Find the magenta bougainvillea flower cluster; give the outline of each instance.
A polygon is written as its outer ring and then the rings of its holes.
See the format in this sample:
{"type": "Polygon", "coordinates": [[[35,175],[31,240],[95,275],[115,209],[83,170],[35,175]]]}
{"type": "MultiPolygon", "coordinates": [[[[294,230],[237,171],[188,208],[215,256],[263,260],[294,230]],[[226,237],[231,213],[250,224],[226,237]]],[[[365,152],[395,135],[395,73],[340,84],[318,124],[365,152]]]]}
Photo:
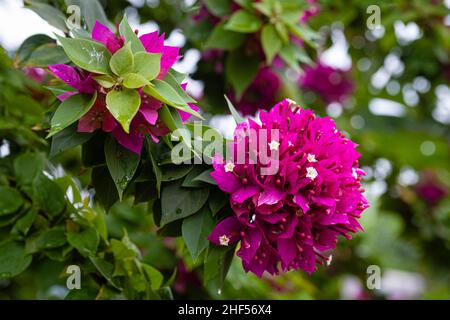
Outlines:
{"type": "MultiPolygon", "coordinates": [[[[75,90],[63,93],[57,97],[62,101],[78,93],[92,94],[97,92],[97,98],[90,110],[78,120],[78,132],[88,133],[100,129],[106,132],[111,132],[117,141],[126,148],[138,154],[141,152],[145,134],[149,134],[156,143],[159,137],[169,133],[168,129],[163,122],[158,119],[158,110],[162,107],[163,102],[139,90],[140,104],[138,111],[132,119],[128,133],[107,108],[106,95],[110,88],[103,87],[101,81],[95,81],[96,74],[79,68],[63,64],[49,65],[51,72],[75,90]]],[[[168,46],[164,44],[164,34],[160,35],[156,31],[139,36],[139,40],[145,49],[147,53],[161,54],[159,73],[155,79],[163,79],[174,64],[180,57],[178,47],[168,46]]],[[[124,47],[125,40],[123,35],[117,35],[97,20],[93,28],[92,39],[103,44],[112,55],[124,47]]],[[[180,110],[180,115],[183,120],[187,119],[191,115],[180,110]]],[[[199,110],[196,106],[188,104],[194,110],[199,110]]],[[[186,90],[186,85],[181,86],[186,90]]]]}
{"type": "Polygon", "coordinates": [[[357,221],[361,214],[368,206],[359,178],[365,173],[358,167],[359,154],[355,149],[357,145],[340,132],[330,118],[320,118],[315,116],[312,111],[303,109],[290,100],[286,99],[276,105],[269,111],[260,111],[260,124],[251,120],[239,124],[235,132],[234,142],[230,146],[232,153],[250,149],[250,137],[242,134],[249,130],[261,131],[275,129],[279,130],[278,140],[269,140],[269,151],[278,153],[278,172],[273,175],[260,175],[260,169],[265,165],[259,161],[251,163],[248,155],[243,163],[238,163],[234,160],[223,160],[221,156],[215,156],[213,164],[214,170],[211,174],[222,191],[230,194],[230,204],[234,214],[218,223],[208,239],[215,244],[221,246],[228,246],[240,242],[240,247],[237,254],[242,260],[244,269],[260,276],[266,271],[272,275],[292,269],[302,269],[309,273],[315,272],[317,264],[329,262],[330,256],[325,255],[327,251],[335,248],[339,234],[350,240],[351,234],[363,229],[357,221]]]}

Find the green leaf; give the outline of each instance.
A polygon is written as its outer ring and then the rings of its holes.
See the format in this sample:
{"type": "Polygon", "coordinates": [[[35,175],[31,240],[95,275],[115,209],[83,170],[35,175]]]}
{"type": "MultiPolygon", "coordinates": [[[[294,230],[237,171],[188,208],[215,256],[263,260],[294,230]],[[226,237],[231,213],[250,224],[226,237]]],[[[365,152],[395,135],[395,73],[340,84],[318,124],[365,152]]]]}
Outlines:
{"type": "Polygon", "coordinates": [[[44,168],[45,164],[45,156],[41,153],[36,153],[28,152],[22,154],[15,159],[14,164],[14,171],[16,179],[22,190],[28,193],[29,197],[33,195],[32,188],[33,182],[36,176],[41,173],[44,168]]]}
{"type": "Polygon", "coordinates": [[[27,61],[27,65],[29,66],[45,68],[52,64],[62,64],[67,63],[70,61],[68,57],[62,48],[55,43],[49,43],[41,46],[32,52],[30,56],[27,61]]]}
{"type": "Polygon", "coordinates": [[[251,11],[252,10],[252,6],[254,2],[254,0],[234,0],[234,2],[235,2],[241,6],[242,7],[246,9],[251,11]]]}
{"type": "Polygon", "coordinates": [[[300,70],[299,64],[297,59],[296,52],[294,46],[286,46],[281,49],[280,53],[280,57],[283,59],[286,64],[295,70],[298,71],[300,70]]]}
{"type": "Polygon", "coordinates": [[[182,106],[186,105],[185,101],[178,94],[169,84],[164,81],[160,80],[155,80],[152,82],[153,86],[148,86],[144,88],[144,92],[167,104],[175,107],[182,106]]]}
{"type": "Polygon", "coordinates": [[[260,19],[254,15],[244,10],[239,10],[232,15],[226,25],[225,24],[225,29],[238,32],[245,33],[252,33],[257,31],[261,28],[262,23],[260,19]]]}
{"type": "Polygon", "coordinates": [[[107,48],[100,43],[91,40],[83,39],[74,39],[57,36],[58,39],[67,55],[71,60],[74,63],[82,69],[95,73],[102,74],[106,74],[110,73],[109,62],[111,58],[111,54],[107,48]]]}
{"type": "Polygon", "coordinates": [[[229,201],[229,197],[225,194],[221,192],[212,192],[208,200],[209,207],[211,211],[212,215],[216,215],[229,201]]]}
{"type": "Polygon", "coordinates": [[[153,80],[159,75],[160,71],[160,67],[162,54],[158,53],[137,52],[134,56],[135,67],[134,68],[134,72],[142,76],[149,81],[153,80]]]}
{"type": "Polygon", "coordinates": [[[235,246],[229,247],[219,247],[210,245],[206,257],[204,267],[204,275],[203,280],[206,285],[213,288],[216,292],[223,288],[224,282],[233,258],[234,256],[235,246]]]}
{"type": "Polygon", "coordinates": [[[231,11],[232,1],[230,0],[204,0],[204,3],[209,11],[214,15],[218,17],[222,17],[228,15],[231,11]]]}
{"type": "Polygon", "coordinates": [[[123,260],[131,258],[135,258],[137,255],[136,251],[132,248],[127,247],[122,241],[116,239],[112,239],[111,242],[110,249],[114,256],[116,260],[123,260]]]}
{"type": "Polygon", "coordinates": [[[187,93],[181,86],[175,77],[172,73],[168,72],[164,78],[163,81],[164,81],[171,86],[184,101],[186,103],[196,103],[196,101],[191,97],[187,94],[187,93]]]}
{"type": "Polygon", "coordinates": [[[275,22],[275,28],[278,34],[282,40],[284,44],[288,44],[289,42],[289,32],[285,24],[281,22],[277,22],[276,24],[275,22]]]}
{"type": "Polygon", "coordinates": [[[222,22],[215,26],[215,27],[211,33],[205,44],[205,49],[208,49],[215,48],[213,49],[231,50],[235,49],[241,46],[245,39],[245,34],[227,30],[225,28],[225,22],[222,22]]]}
{"type": "Polygon", "coordinates": [[[95,228],[89,228],[77,233],[67,233],[67,239],[68,243],[79,251],[82,255],[87,256],[95,255],[97,249],[100,242],[100,238],[98,233],[95,228]]]}
{"type": "Polygon", "coordinates": [[[15,223],[14,230],[18,231],[24,235],[28,235],[27,234],[34,222],[36,218],[38,213],[36,210],[33,209],[29,211],[15,223]]]}
{"type": "Polygon", "coordinates": [[[141,266],[147,278],[150,282],[151,284],[151,288],[153,291],[158,290],[161,286],[163,282],[164,278],[160,271],[159,271],[155,268],[147,264],[141,264],[141,266]]]}
{"type": "Polygon", "coordinates": [[[317,33],[305,25],[295,24],[288,24],[288,27],[291,32],[298,37],[302,39],[309,45],[313,48],[317,48],[317,42],[316,42],[319,37],[317,33]]]}
{"type": "Polygon", "coordinates": [[[152,168],[156,178],[156,186],[158,194],[158,198],[159,198],[161,193],[162,173],[160,167],[157,162],[155,154],[156,152],[155,148],[155,144],[151,142],[149,137],[147,137],[145,141],[145,145],[150,158],[152,164],[152,168]]]}
{"type": "Polygon", "coordinates": [[[182,185],[182,187],[188,187],[195,188],[204,187],[205,185],[203,182],[199,181],[194,181],[194,179],[200,175],[205,169],[203,166],[199,166],[195,165],[191,171],[189,173],[184,179],[182,185]]]}
{"type": "Polygon", "coordinates": [[[179,72],[173,69],[170,69],[167,73],[172,75],[175,79],[177,83],[184,83],[182,82],[186,79],[187,75],[184,73],[179,72]]]}
{"type": "Polygon", "coordinates": [[[53,39],[46,35],[42,34],[38,34],[31,36],[28,38],[22,43],[17,51],[16,55],[19,61],[22,62],[26,61],[36,49],[43,45],[51,43],[57,44],[56,43],[53,39]]]}
{"type": "Polygon", "coordinates": [[[101,258],[94,257],[90,257],[90,260],[100,273],[111,285],[117,289],[121,290],[122,289],[115,279],[113,278],[114,266],[114,265],[107,261],[101,258]]]}
{"type": "Polygon", "coordinates": [[[194,261],[198,258],[198,257],[208,246],[209,242],[207,238],[210,234],[214,228],[215,222],[208,207],[204,206],[202,210],[196,214],[189,217],[183,220],[182,229],[182,233],[183,239],[194,261]]]}
{"type": "Polygon", "coordinates": [[[277,33],[273,25],[268,24],[262,29],[261,38],[262,46],[266,56],[266,60],[268,64],[271,64],[273,59],[277,54],[280,50],[282,46],[282,42],[277,33]]]}
{"type": "Polygon", "coordinates": [[[109,171],[114,182],[116,186],[120,199],[121,199],[124,191],[128,185],[131,181],[136,171],[139,164],[140,158],[136,153],[130,151],[122,146],[116,142],[114,138],[108,137],[105,143],[105,153],[106,161],[109,171]]]}
{"type": "Polygon", "coordinates": [[[199,189],[185,188],[181,187],[181,181],[177,181],[164,185],[162,191],[161,202],[162,208],[161,226],[176,220],[190,216],[200,210],[207,200],[209,193],[209,189],[205,188],[199,189]]]}
{"type": "Polygon", "coordinates": [[[129,129],[131,122],[138,111],[141,103],[140,95],[136,90],[126,89],[122,89],[121,91],[115,90],[109,91],[106,97],[106,104],[108,109],[116,120],[121,124],[125,132],[129,134],[129,129]]]}
{"type": "Polygon", "coordinates": [[[253,7],[268,17],[271,17],[273,14],[273,2],[271,1],[264,1],[266,2],[261,2],[253,3],[253,7]]]}
{"type": "Polygon", "coordinates": [[[7,215],[11,214],[17,211],[23,206],[24,202],[22,197],[18,191],[17,190],[10,187],[4,186],[0,186],[0,216],[7,215]]]}
{"type": "Polygon", "coordinates": [[[71,96],[62,102],[56,111],[51,121],[51,127],[50,132],[47,137],[48,138],[54,135],[72,124],[78,120],[88,112],[94,104],[97,97],[96,91],[93,95],[78,94],[71,96]]]}
{"type": "Polygon", "coordinates": [[[96,191],[95,200],[99,202],[105,209],[107,212],[111,208],[113,204],[119,200],[119,196],[115,186],[114,182],[111,177],[107,168],[105,167],[97,167],[92,169],[92,183],[96,191]]]}
{"type": "Polygon", "coordinates": [[[257,56],[246,56],[244,52],[238,51],[234,51],[229,54],[226,62],[225,69],[227,77],[232,86],[236,93],[237,99],[241,98],[244,92],[254,79],[257,73],[259,68],[260,60],[257,56]]]}
{"type": "Polygon", "coordinates": [[[214,170],[210,169],[203,172],[192,180],[195,181],[199,181],[207,183],[213,185],[217,185],[217,182],[212,178],[210,174],[210,173],[214,170]]]}
{"type": "Polygon", "coordinates": [[[36,177],[33,184],[34,194],[41,208],[45,210],[47,214],[51,217],[55,217],[62,213],[65,208],[66,203],[64,194],[56,183],[45,176],[46,175],[41,174],[36,177]]]}
{"type": "Polygon", "coordinates": [[[245,119],[241,116],[232,103],[226,95],[224,95],[225,98],[229,109],[237,125],[245,121],[245,119]]]}
{"type": "Polygon", "coordinates": [[[162,174],[162,180],[163,182],[167,182],[176,180],[180,179],[184,177],[193,169],[193,165],[184,165],[182,164],[178,165],[174,165],[168,164],[170,165],[166,165],[160,166],[162,174]]]}
{"type": "Polygon", "coordinates": [[[0,279],[11,278],[16,276],[26,270],[31,263],[32,259],[32,255],[26,255],[23,246],[16,242],[7,242],[0,245],[0,279]]]}
{"type": "Polygon", "coordinates": [[[126,16],[124,16],[119,26],[119,30],[121,35],[125,38],[125,42],[127,43],[131,43],[131,46],[133,53],[141,52],[145,52],[146,51],[143,45],[138,37],[134,31],[129,24],[127,20],[126,16]]]}
{"type": "Polygon", "coordinates": [[[39,249],[45,250],[46,249],[51,249],[61,247],[65,244],[67,240],[65,234],[64,229],[60,228],[55,228],[53,229],[49,229],[40,233],[36,240],[36,248],[39,249]]]}
{"type": "Polygon", "coordinates": [[[93,79],[103,87],[108,89],[111,88],[115,85],[116,81],[114,78],[108,75],[101,75],[97,76],[94,76],[93,79]]]}
{"type": "Polygon", "coordinates": [[[134,70],[134,58],[133,53],[131,49],[131,43],[127,43],[112,56],[110,62],[110,67],[113,72],[118,76],[122,76],[134,70]]]}
{"type": "Polygon", "coordinates": [[[49,157],[52,158],[64,151],[73,148],[86,142],[93,136],[93,133],[81,133],[77,131],[77,124],[72,124],[72,125],[55,134],[52,139],[49,157]]]}
{"type": "Polygon", "coordinates": [[[25,1],[26,7],[30,9],[36,13],[43,19],[51,25],[65,32],[69,31],[66,24],[66,16],[61,11],[50,5],[43,3],[34,2],[30,3],[25,1]]]}
{"type": "Polygon", "coordinates": [[[137,89],[145,86],[150,84],[150,82],[143,76],[139,74],[135,73],[127,73],[123,78],[123,84],[126,88],[131,89],[137,89]]]}

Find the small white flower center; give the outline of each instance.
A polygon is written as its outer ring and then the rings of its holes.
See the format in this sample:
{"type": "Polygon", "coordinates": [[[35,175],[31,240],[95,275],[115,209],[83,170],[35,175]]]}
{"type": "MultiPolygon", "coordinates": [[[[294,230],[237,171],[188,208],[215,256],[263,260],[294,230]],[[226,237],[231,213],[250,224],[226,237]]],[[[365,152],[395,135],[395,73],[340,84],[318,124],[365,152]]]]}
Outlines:
{"type": "Polygon", "coordinates": [[[306,169],[307,171],[306,177],[312,179],[310,180],[315,180],[315,179],[318,175],[318,174],[315,168],[313,167],[309,167],[306,169]]]}
{"type": "Polygon", "coordinates": [[[314,154],[308,154],[307,157],[307,161],[311,163],[312,162],[317,162],[317,160],[314,154]]]}
{"type": "Polygon", "coordinates": [[[330,255],[327,260],[326,262],[327,266],[330,266],[333,258],[333,257],[330,253],[330,255]]]}
{"type": "Polygon", "coordinates": [[[233,172],[235,166],[234,163],[230,162],[229,162],[227,163],[226,163],[224,167],[226,173],[227,172],[233,172]]]}
{"type": "Polygon", "coordinates": [[[289,104],[289,106],[297,105],[299,104],[295,101],[291,99],[287,98],[286,100],[289,104]]]}
{"type": "Polygon", "coordinates": [[[357,172],[355,168],[352,168],[352,175],[356,180],[358,177],[358,176],[357,172]]]}
{"type": "Polygon", "coordinates": [[[229,244],[230,238],[226,235],[225,234],[219,237],[219,239],[220,245],[224,246],[228,246],[229,244]]]}
{"type": "Polygon", "coordinates": [[[280,145],[280,143],[278,141],[274,140],[272,140],[269,144],[269,146],[270,150],[275,151],[273,150],[278,150],[280,145]]]}

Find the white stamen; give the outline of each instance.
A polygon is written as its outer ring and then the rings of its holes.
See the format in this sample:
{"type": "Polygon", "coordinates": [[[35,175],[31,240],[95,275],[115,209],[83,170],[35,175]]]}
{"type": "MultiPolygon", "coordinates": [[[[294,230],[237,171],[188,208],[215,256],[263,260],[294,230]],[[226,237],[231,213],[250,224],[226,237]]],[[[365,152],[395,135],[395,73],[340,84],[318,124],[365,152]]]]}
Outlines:
{"type": "Polygon", "coordinates": [[[275,151],[273,150],[278,150],[280,145],[281,144],[277,141],[273,140],[269,143],[269,146],[270,150],[275,151]]]}
{"type": "Polygon", "coordinates": [[[312,162],[317,162],[317,161],[314,154],[308,154],[307,157],[307,161],[311,163],[312,162]]]}
{"type": "Polygon", "coordinates": [[[233,172],[235,166],[234,163],[230,162],[229,162],[225,164],[224,169],[225,167],[225,172],[233,172]]]}
{"type": "Polygon", "coordinates": [[[230,238],[226,235],[225,234],[219,237],[219,239],[220,245],[224,246],[228,246],[229,244],[230,238]]]}
{"type": "Polygon", "coordinates": [[[310,180],[315,180],[315,179],[318,175],[318,174],[315,168],[313,167],[309,167],[306,169],[307,171],[306,177],[312,179],[310,180]]]}
{"type": "Polygon", "coordinates": [[[256,216],[257,215],[253,214],[250,220],[250,223],[253,223],[255,220],[256,218],[256,216]]]}
{"type": "Polygon", "coordinates": [[[326,262],[327,266],[330,266],[333,258],[333,257],[330,253],[330,255],[327,260],[326,262]]]}
{"type": "Polygon", "coordinates": [[[291,99],[287,98],[286,100],[289,104],[289,106],[297,105],[299,104],[295,101],[291,99]]]}
{"type": "Polygon", "coordinates": [[[356,180],[358,177],[358,176],[357,172],[355,168],[352,168],[352,175],[356,180]]]}

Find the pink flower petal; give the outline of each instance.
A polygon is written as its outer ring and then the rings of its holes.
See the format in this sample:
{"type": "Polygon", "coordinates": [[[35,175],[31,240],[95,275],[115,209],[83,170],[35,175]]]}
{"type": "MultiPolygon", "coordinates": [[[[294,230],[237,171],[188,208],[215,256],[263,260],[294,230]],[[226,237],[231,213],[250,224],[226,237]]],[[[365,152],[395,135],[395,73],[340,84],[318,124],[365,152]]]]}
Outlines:
{"type": "Polygon", "coordinates": [[[239,233],[243,226],[235,216],[231,216],[226,218],[218,223],[209,236],[208,240],[216,245],[223,245],[220,240],[220,236],[221,237],[225,235],[229,240],[228,245],[234,244],[241,238],[239,233]]]}
{"type": "Polygon", "coordinates": [[[144,47],[147,52],[152,53],[162,53],[164,48],[164,36],[159,36],[157,31],[151,33],[145,34],[140,37],[140,40],[144,47]]]}
{"type": "Polygon", "coordinates": [[[239,203],[241,203],[258,193],[260,191],[259,187],[249,186],[247,187],[243,187],[234,192],[231,197],[232,201],[239,203]]]}
{"type": "Polygon", "coordinates": [[[283,192],[275,188],[271,188],[261,193],[258,199],[258,206],[266,204],[271,205],[275,204],[285,198],[285,192],[283,192]]]}
{"type": "Polygon", "coordinates": [[[48,67],[53,74],[59,78],[64,82],[73,88],[79,90],[81,83],[81,79],[79,74],[76,70],[76,69],[70,66],[63,64],[56,64],[54,65],[49,65],[48,67]]]}
{"type": "Polygon", "coordinates": [[[96,21],[93,28],[92,35],[92,39],[97,41],[105,45],[111,53],[115,53],[117,51],[123,46],[123,41],[122,41],[110,30],[104,25],[102,24],[98,21],[96,21]]]}
{"type": "Polygon", "coordinates": [[[180,58],[179,53],[180,48],[176,47],[168,46],[164,46],[164,48],[162,54],[160,75],[159,73],[158,79],[163,79],[166,74],[169,70],[179,58],[180,58]]]}

